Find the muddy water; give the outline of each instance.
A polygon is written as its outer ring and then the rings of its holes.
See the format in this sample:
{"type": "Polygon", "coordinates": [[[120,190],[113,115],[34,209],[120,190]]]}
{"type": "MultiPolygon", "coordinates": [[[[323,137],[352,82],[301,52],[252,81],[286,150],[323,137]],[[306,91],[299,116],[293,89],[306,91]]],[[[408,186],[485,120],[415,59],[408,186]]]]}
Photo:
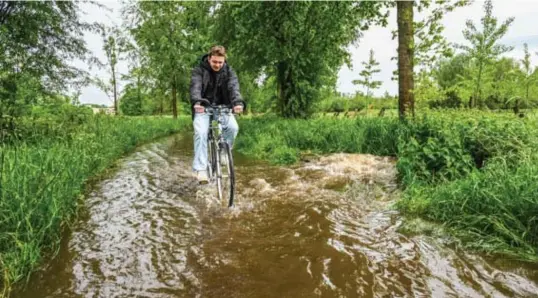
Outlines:
{"type": "Polygon", "coordinates": [[[423,236],[407,237],[397,231],[403,219],[389,207],[397,196],[394,163],[391,159],[364,155],[334,155],[319,159],[314,159],[291,168],[273,167],[236,155],[238,191],[237,207],[229,211],[216,197],[213,186],[198,186],[190,174],[192,142],[190,137],[176,136],[144,147],[121,161],[117,172],[96,186],[94,192],[86,199],[81,218],[66,237],[58,258],[47,268],[32,278],[28,289],[13,297],[358,297],[538,297],[538,267],[490,260],[450,249],[435,239],[423,236]]]}

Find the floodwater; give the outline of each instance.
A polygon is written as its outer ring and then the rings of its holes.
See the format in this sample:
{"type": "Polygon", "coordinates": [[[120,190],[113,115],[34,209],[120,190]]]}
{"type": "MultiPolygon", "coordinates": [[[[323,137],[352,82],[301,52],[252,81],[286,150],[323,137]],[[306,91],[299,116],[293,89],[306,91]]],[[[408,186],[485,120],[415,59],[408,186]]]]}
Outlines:
{"type": "Polygon", "coordinates": [[[81,216],[63,242],[59,256],[40,272],[33,275],[26,290],[13,293],[13,297],[311,297],[538,297],[538,266],[487,259],[446,247],[440,240],[425,236],[407,236],[397,232],[403,218],[390,206],[398,196],[396,188],[394,160],[384,157],[338,154],[309,160],[292,167],[276,167],[235,154],[238,193],[236,208],[228,209],[225,202],[218,202],[214,185],[199,186],[191,176],[192,138],[188,135],[170,137],[142,147],[119,162],[117,171],[96,185],[85,201],[81,216]]]}

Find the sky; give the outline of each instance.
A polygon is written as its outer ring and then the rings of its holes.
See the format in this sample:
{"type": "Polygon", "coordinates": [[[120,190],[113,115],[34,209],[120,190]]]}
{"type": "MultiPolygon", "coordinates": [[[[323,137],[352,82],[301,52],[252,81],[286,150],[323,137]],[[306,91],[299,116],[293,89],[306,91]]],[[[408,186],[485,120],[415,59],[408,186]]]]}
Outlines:
{"type": "MultiPolygon", "coordinates": [[[[368,59],[370,49],[374,50],[375,59],[380,63],[379,67],[381,71],[373,79],[382,81],[381,87],[373,93],[377,95],[383,95],[386,91],[392,95],[396,95],[398,88],[397,81],[391,80],[392,72],[397,68],[397,62],[390,59],[396,55],[397,39],[392,39],[392,31],[396,29],[396,10],[390,14],[388,27],[371,27],[368,31],[364,32],[358,43],[349,47],[352,58],[352,69],[344,66],[339,70],[337,85],[337,90],[344,93],[354,93],[363,87],[352,85],[353,80],[359,78],[359,74],[362,69],[362,62],[368,59]]],[[[538,65],[538,55],[534,54],[538,49],[538,26],[536,26],[536,19],[538,15],[538,0],[493,0],[493,15],[498,18],[499,24],[511,16],[516,18],[501,41],[504,44],[514,46],[514,50],[504,55],[518,59],[523,59],[523,43],[528,43],[533,65],[538,65]]],[[[450,43],[467,44],[462,33],[465,27],[465,22],[470,18],[478,27],[483,13],[483,1],[476,0],[470,5],[446,14],[442,21],[445,26],[444,35],[450,43]]],[[[121,25],[122,19],[120,14],[121,4],[117,1],[98,1],[113,10],[109,12],[87,4],[82,4],[85,14],[82,19],[89,21],[96,21],[111,24],[121,25]]],[[[112,105],[112,100],[104,93],[95,86],[88,86],[82,90],[80,99],[81,103],[92,103],[112,105]]],[[[85,39],[89,49],[98,57],[103,60],[102,42],[99,36],[94,34],[86,34],[85,39]]],[[[120,62],[118,66],[120,73],[127,73],[127,63],[120,62]]],[[[106,71],[93,69],[91,74],[107,77],[106,71]]],[[[121,82],[119,87],[120,91],[125,82],[121,82]]],[[[77,67],[88,68],[78,63],[77,67]]]]}

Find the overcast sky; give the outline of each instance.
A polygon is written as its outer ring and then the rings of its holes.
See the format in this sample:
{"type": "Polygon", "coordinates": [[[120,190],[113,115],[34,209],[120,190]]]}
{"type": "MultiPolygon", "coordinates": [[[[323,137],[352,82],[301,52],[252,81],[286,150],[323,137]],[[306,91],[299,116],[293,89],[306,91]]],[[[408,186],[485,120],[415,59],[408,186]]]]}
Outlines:
{"type": "MultiPolygon", "coordinates": [[[[374,94],[381,95],[386,91],[393,95],[397,94],[397,81],[391,81],[392,73],[396,68],[396,61],[392,61],[391,57],[396,56],[397,40],[392,40],[391,31],[396,28],[396,11],[391,11],[389,24],[386,28],[374,27],[364,33],[357,46],[351,46],[353,70],[345,66],[340,70],[337,84],[338,92],[353,93],[360,88],[351,84],[352,80],[358,78],[362,67],[361,62],[368,59],[370,48],[374,50],[376,59],[380,64],[381,72],[374,78],[383,82],[382,86],[374,94]]],[[[538,0],[493,0],[493,14],[502,22],[509,17],[516,17],[502,41],[505,44],[514,46],[515,50],[505,55],[519,59],[523,58],[523,43],[528,43],[532,56],[533,65],[538,65],[538,55],[534,54],[538,49],[538,0]]],[[[480,19],[483,15],[483,7],[484,1],[475,0],[470,6],[459,8],[452,12],[445,15],[443,22],[446,28],[444,34],[450,43],[465,43],[462,32],[467,19],[473,20],[475,24],[480,25],[480,19]]],[[[115,23],[120,25],[122,21],[120,15],[121,3],[114,1],[99,1],[104,5],[112,9],[112,13],[86,4],[82,5],[86,14],[83,19],[90,21],[97,21],[109,24],[115,23]]],[[[112,101],[101,91],[92,85],[82,90],[81,103],[95,103],[111,105],[112,101]]],[[[104,60],[102,49],[102,43],[97,35],[87,34],[85,39],[90,49],[99,57],[104,60]]],[[[120,63],[119,70],[123,74],[127,71],[126,63],[120,63]]],[[[94,70],[91,72],[97,75],[106,76],[106,72],[94,70]]]]}

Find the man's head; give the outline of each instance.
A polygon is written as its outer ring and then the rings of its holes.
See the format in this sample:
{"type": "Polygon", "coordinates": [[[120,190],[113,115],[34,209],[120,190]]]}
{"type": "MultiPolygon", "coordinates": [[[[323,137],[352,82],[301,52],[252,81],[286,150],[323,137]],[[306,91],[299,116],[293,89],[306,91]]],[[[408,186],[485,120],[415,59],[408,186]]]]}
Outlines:
{"type": "Polygon", "coordinates": [[[226,52],[224,47],[222,46],[213,46],[210,51],[208,59],[210,65],[212,69],[216,72],[218,72],[223,66],[226,59],[226,52]]]}

